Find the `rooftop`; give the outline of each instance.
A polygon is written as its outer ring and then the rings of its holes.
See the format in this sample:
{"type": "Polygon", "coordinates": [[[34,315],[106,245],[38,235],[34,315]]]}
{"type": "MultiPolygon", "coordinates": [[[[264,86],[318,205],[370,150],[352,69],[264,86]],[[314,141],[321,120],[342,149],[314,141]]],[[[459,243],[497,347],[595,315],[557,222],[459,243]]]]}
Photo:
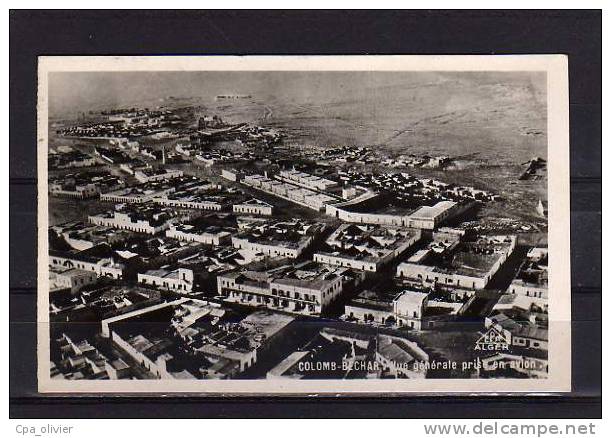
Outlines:
{"type": "Polygon", "coordinates": [[[293,321],[295,319],[288,315],[278,313],[266,310],[261,310],[252,313],[242,320],[241,319],[240,324],[248,328],[250,333],[255,336],[261,334],[268,338],[277,333],[293,321]]]}
{"type": "Polygon", "coordinates": [[[395,301],[402,304],[415,305],[422,305],[423,301],[428,297],[428,293],[416,291],[406,290],[400,293],[395,299],[395,301]]]}
{"type": "Polygon", "coordinates": [[[266,271],[261,272],[257,271],[239,271],[227,273],[225,277],[231,278],[238,282],[246,284],[251,284],[258,287],[268,287],[272,284],[279,284],[306,287],[312,289],[321,289],[329,285],[329,282],[336,280],[349,270],[345,268],[323,265],[311,262],[306,262],[299,265],[285,265],[266,271]]]}
{"type": "Polygon", "coordinates": [[[393,307],[392,301],[396,295],[391,293],[377,292],[370,290],[366,290],[362,292],[355,298],[350,301],[348,305],[368,309],[386,311],[392,311],[393,307]]]}
{"type": "Polygon", "coordinates": [[[106,189],[113,188],[120,185],[124,185],[124,181],[120,178],[106,171],[83,171],[50,178],[49,185],[59,185],[65,190],[73,190],[77,187],[82,186],[86,186],[92,184],[97,185],[103,191],[106,189]]]}
{"type": "Polygon", "coordinates": [[[408,364],[414,361],[414,357],[410,352],[409,348],[403,343],[395,339],[383,336],[380,339],[377,352],[386,359],[397,364],[408,364]]]}
{"type": "Polygon", "coordinates": [[[333,256],[350,258],[357,260],[366,260],[375,262],[393,252],[416,240],[420,238],[420,232],[414,229],[406,228],[389,227],[380,225],[352,224],[342,224],[334,233],[329,236],[325,242],[329,249],[325,251],[319,251],[319,253],[333,256]]]}
{"type": "Polygon", "coordinates": [[[525,337],[538,340],[547,341],[548,339],[548,330],[527,321],[517,321],[504,313],[500,313],[489,317],[492,322],[501,326],[502,328],[511,332],[512,336],[525,337]]]}
{"type": "Polygon", "coordinates": [[[527,255],[527,259],[523,262],[512,284],[541,288],[548,288],[548,255],[547,248],[531,248],[527,255]]]}
{"type": "Polygon", "coordinates": [[[109,211],[91,216],[89,217],[97,217],[110,219],[112,218],[117,219],[122,215],[127,216],[132,222],[143,221],[147,222],[152,226],[158,226],[177,216],[179,212],[172,208],[161,206],[152,202],[145,202],[147,203],[135,204],[120,204],[116,206],[114,210],[109,211]]]}
{"type": "Polygon", "coordinates": [[[417,265],[432,273],[450,273],[472,277],[484,277],[497,262],[501,257],[506,256],[515,241],[515,236],[502,235],[496,236],[487,236],[480,236],[474,241],[469,241],[453,242],[438,254],[429,253],[429,256],[424,258],[418,262],[409,261],[407,264],[417,265]]]}
{"type": "Polygon", "coordinates": [[[247,240],[248,242],[292,248],[298,248],[304,245],[313,236],[321,232],[325,226],[324,224],[311,221],[296,220],[280,221],[276,220],[264,221],[240,222],[240,233],[234,237],[247,240]]]}
{"type": "Polygon", "coordinates": [[[455,206],[458,203],[451,201],[441,201],[433,206],[423,206],[411,214],[411,217],[415,219],[434,219],[447,210],[455,206]]]}
{"type": "Polygon", "coordinates": [[[265,202],[255,198],[251,198],[251,199],[241,202],[238,204],[236,205],[248,205],[267,206],[271,206],[271,204],[265,202]]]}
{"type": "Polygon", "coordinates": [[[115,238],[126,237],[133,235],[129,230],[117,230],[110,227],[86,223],[78,221],[73,221],[49,227],[58,234],[61,234],[70,239],[89,241],[93,244],[104,243],[111,241],[115,238]]]}

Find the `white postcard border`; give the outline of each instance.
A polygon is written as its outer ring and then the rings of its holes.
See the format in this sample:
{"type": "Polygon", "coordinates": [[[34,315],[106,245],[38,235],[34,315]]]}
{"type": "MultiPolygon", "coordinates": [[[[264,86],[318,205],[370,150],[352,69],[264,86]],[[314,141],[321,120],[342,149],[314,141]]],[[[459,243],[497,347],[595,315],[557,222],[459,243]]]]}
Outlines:
{"type": "Polygon", "coordinates": [[[41,393],[92,395],[101,394],[141,394],[254,395],[319,395],[329,396],[372,395],[399,396],[404,394],[445,395],[454,393],[477,395],[567,392],[571,390],[570,206],[569,153],[569,106],[567,57],[563,55],[436,55],[425,56],[397,55],[387,56],[370,55],[366,56],[53,56],[39,56],[38,89],[38,296],[37,304],[38,360],[38,388],[41,393]],[[141,380],[73,381],[51,380],[49,370],[49,322],[48,241],[46,231],[48,227],[47,143],[48,135],[48,73],[59,72],[177,71],[465,71],[541,71],[547,73],[548,158],[548,201],[549,291],[549,374],[547,379],[486,379],[360,380],[189,380],[141,380]]]}

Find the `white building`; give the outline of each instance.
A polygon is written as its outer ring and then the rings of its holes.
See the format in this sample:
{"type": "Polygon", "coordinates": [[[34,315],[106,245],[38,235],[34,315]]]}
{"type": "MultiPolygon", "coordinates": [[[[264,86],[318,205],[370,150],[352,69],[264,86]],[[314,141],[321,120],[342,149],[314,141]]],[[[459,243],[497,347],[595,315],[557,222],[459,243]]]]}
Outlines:
{"type": "Polygon", "coordinates": [[[504,311],[511,311],[516,309],[520,309],[527,312],[531,312],[533,308],[537,308],[544,312],[548,312],[548,302],[546,298],[539,298],[532,295],[526,296],[528,295],[506,293],[502,295],[494,306],[493,311],[503,312],[504,311]]]}
{"type": "Polygon", "coordinates": [[[103,258],[81,255],[77,253],[49,250],[49,266],[53,267],[74,268],[81,270],[93,272],[99,277],[105,276],[117,279],[122,279],[124,272],[124,265],[115,262],[110,258],[103,258]]]}
{"type": "Polygon", "coordinates": [[[273,212],[273,206],[267,203],[254,198],[247,201],[237,204],[233,204],[233,212],[239,214],[249,214],[258,215],[271,216],[273,212]]]}
{"type": "Polygon", "coordinates": [[[208,197],[202,194],[179,194],[181,195],[169,196],[163,196],[154,198],[153,201],[158,204],[166,206],[190,209],[212,211],[221,211],[225,205],[217,200],[218,197],[208,197]]]}
{"type": "Polygon", "coordinates": [[[145,205],[131,208],[126,207],[120,210],[106,212],[96,215],[89,216],[89,221],[94,224],[113,228],[154,235],[168,229],[173,220],[176,212],[145,205]]]}
{"type": "Polygon", "coordinates": [[[368,272],[376,272],[380,264],[380,260],[373,257],[367,257],[359,258],[343,255],[339,252],[331,253],[314,253],[313,261],[336,266],[340,266],[368,272]]]}
{"type": "MultiPolygon", "coordinates": [[[[517,241],[516,236],[489,236],[480,238],[472,247],[473,257],[479,256],[480,260],[480,267],[460,265],[449,268],[409,262],[400,263],[397,268],[397,277],[420,281],[426,286],[438,285],[472,290],[485,288],[490,280],[513,252],[517,241]]],[[[458,255],[459,244],[453,248],[458,255]]]]}
{"type": "Polygon", "coordinates": [[[546,350],[548,349],[548,330],[529,322],[516,321],[504,313],[500,313],[492,316],[486,317],[484,326],[488,329],[492,327],[503,334],[509,345],[519,347],[546,350]]]}
{"type": "Polygon", "coordinates": [[[357,189],[354,187],[344,187],[342,190],[342,198],[349,200],[353,199],[357,197],[357,189]]]}
{"type": "Polygon", "coordinates": [[[406,290],[396,297],[393,303],[393,311],[400,325],[406,325],[415,329],[421,329],[422,320],[428,303],[428,293],[406,290]]]}
{"type": "Polygon", "coordinates": [[[194,150],[191,144],[187,144],[177,143],[175,147],[176,152],[182,155],[187,156],[191,156],[192,151],[194,151],[194,150]]]}
{"type": "Polygon", "coordinates": [[[429,230],[433,230],[448,219],[464,212],[473,206],[469,203],[462,204],[451,201],[441,201],[433,206],[425,206],[421,207],[412,213],[403,215],[397,214],[386,214],[382,213],[350,211],[350,206],[364,202],[376,196],[374,192],[367,192],[351,200],[334,204],[327,204],[325,208],[326,214],[337,218],[347,222],[356,223],[401,226],[429,230]]]}
{"type": "Polygon", "coordinates": [[[530,249],[524,262],[520,268],[516,277],[509,286],[507,293],[514,294],[545,300],[548,298],[548,252],[547,248],[540,248],[536,247],[530,249]]]}
{"type": "Polygon", "coordinates": [[[547,285],[530,283],[519,280],[515,280],[509,285],[508,292],[512,294],[522,295],[526,297],[530,297],[548,300],[548,289],[547,285]]]}
{"type": "Polygon", "coordinates": [[[323,211],[326,205],[337,200],[337,198],[292,184],[270,179],[262,175],[253,175],[244,176],[242,183],[249,186],[312,209],[318,211],[323,211]]]}
{"type": "Polygon", "coordinates": [[[100,194],[100,200],[115,203],[123,203],[140,204],[154,200],[158,197],[164,196],[175,191],[175,187],[165,186],[154,186],[138,186],[128,187],[106,193],[100,194]]]}
{"type": "Polygon", "coordinates": [[[121,179],[107,172],[76,172],[78,173],[70,174],[55,178],[49,182],[49,192],[51,195],[76,198],[81,199],[96,197],[101,193],[117,189],[126,185],[121,179]]]}
{"type": "Polygon", "coordinates": [[[67,187],[63,184],[59,183],[49,183],[49,192],[51,195],[58,196],[74,198],[79,199],[85,199],[95,197],[99,194],[99,189],[96,184],[78,184],[71,187],[67,187]]]}
{"type": "Polygon", "coordinates": [[[247,250],[253,253],[260,253],[270,257],[281,257],[296,258],[304,252],[313,242],[316,236],[320,234],[325,228],[324,224],[296,220],[288,221],[269,221],[255,220],[251,222],[247,221],[239,225],[241,232],[231,238],[233,248],[241,250],[247,250]]]}
{"type": "Polygon", "coordinates": [[[421,239],[420,230],[401,228],[384,227],[376,225],[360,224],[343,224],[326,240],[327,245],[333,248],[333,252],[318,252],[314,254],[314,261],[327,264],[346,267],[368,272],[374,272],[403,253],[421,239]]]}
{"type": "Polygon", "coordinates": [[[55,273],[52,283],[55,289],[69,289],[73,292],[76,292],[85,286],[96,282],[98,277],[95,271],[73,268],[64,271],[55,273]]]}
{"type": "Polygon", "coordinates": [[[167,229],[170,226],[168,222],[155,223],[145,219],[138,219],[127,213],[115,212],[109,217],[101,215],[89,216],[89,221],[94,224],[120,229],[130,230],[134,232],[150,234],[157,234],[167,229]]]}
{"type": "Polygon", "coordinates": [[[210,227],[202,229],[190,224],[172,224],[166,232],[167,237],[187,242],[197,242],[210,245],[215,245],[217,246],[231,242],[231,233],[217,227],[210,227]]]}
{"type": "Polygon", "coordinates": [[[232,246],[237,249],[245,249],[255,253],[260,253],[272,257],[279,257],[296,258],[309,246],[313,239],[312,236],[306,238],[302,241],[298,243],[286,242],[279,241],[273,242],[266,242],[253,240],[247,236],[232,236],[231,238],[232,246]]]}
{"type": "Polygon", "coordinates": [[[139,283],[143,285],[150,285],[173,291],[180,293],[187,293],[192,291],[194,276],[192,270],[183,268],[169,271],[164,269],[150,270],[143,273],[139,273],[137,278],[139,283]]]}
{"type": "Polygon", "coordinates": [[[279,173],[280,177],[303,187],[314,190],[324,191],[338,186],[337,182],[306,173],[295,170],[284,170],[279,173]]]}
{"type": "Polygon", "coordinates": [[[429,229],[431,230],[436,228],[445,220],[457,214],[460,207],[458,203],[451,201],[441,201],[433,206],[425,206],[421,207],[410,215],[410,225],[416,228],[429,229]]]}
{"type": "Polygon", "coordinates": [[[242,173],[234,169],[223,169],[221,172],[221,176],[229,181],[238,182],[242,179],[243,175],[242,173]]]}
{"type": "Polygon", "coordinates": [[[288,273],[276,272],[233,272],[217,277],[218,293],[227,300],[253,306],[262,306],[294,313],[318,315],[341,295],[343,283],[342,270],[325,268],[317,272],[297,270],[288,273]]]}
{"type": "Polygon", "coordinates": [[[184,176],[184,171],[177,169],[171,169],[159,168],[161,169],[144,168],[135,171],[134,175],[136,179],[142,183],[167,180],[184,176]]]}

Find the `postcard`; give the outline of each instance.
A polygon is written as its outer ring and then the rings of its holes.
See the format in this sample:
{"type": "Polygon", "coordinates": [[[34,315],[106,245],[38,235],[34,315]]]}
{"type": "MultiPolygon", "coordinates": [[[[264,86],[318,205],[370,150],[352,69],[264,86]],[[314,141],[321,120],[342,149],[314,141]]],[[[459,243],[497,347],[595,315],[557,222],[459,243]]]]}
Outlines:
{"type": "Polygon", "coordinates": [[[39,392],[84,395],[106,394],[297,395],[413,395],[557,393],[571,390],[571,356],[568,73],[565,55],[468,56],[367,56],[45,56],[39,58],[38,111],[38,380],[39,392]]]}

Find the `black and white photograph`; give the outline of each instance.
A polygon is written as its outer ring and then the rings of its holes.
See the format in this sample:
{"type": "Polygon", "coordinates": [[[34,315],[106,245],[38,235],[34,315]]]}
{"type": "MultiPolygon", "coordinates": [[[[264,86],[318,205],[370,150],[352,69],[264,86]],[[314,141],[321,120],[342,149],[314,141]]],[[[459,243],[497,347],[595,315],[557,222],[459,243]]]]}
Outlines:
{"type": "Polygon", "coordinates": [[[560,391],[570,389],[570,271],[568,257],[568,96],[565,56],[448,56],[220,57],[43,57],[39,59],[39,179],[38,375],[40,392],[181,392],[255,394],[327,392],[352,393],[560,391]]]}

